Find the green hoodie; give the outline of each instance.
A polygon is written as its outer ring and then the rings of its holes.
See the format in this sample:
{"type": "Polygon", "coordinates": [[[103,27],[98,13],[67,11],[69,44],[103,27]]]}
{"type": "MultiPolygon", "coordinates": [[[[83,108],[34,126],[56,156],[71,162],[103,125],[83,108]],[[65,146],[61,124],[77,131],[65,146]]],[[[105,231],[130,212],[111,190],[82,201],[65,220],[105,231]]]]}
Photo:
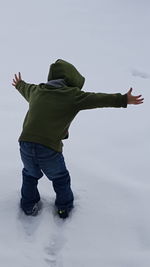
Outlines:
{"type": "Polygon", "coordinates": [[[127,95],[115,94],[107,94],[101,93],[87,92],[81,91],[85,79],[77,70],[73,65],[63,60],[58,60],[50,66],[50,70],[48,76],[48,81],[60,79],[64,79],[64,85],[57,87],[47,83],[47,84],[42,83],[38,85],[29,84],[21,80],[17,85],[16,88],[29,103],[29,109],[27,113],[23,125],[23,129],[19,141],[25,141],[39,143],[44,145],[59,152],[62,152],[62,147],[63,145],[62,140],[68,137],[68,130],[70,125],[72,121],[79,111],[87,109],[99,108],[106,107],[127,107],[127,95]]]}

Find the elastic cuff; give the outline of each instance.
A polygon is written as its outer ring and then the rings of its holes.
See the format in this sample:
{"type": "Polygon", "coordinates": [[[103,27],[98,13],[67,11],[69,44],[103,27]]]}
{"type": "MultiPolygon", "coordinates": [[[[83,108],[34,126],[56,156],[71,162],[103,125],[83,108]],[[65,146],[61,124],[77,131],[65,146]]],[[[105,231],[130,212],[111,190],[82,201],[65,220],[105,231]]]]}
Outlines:
{"type": "Polygon", "coordinates": [[[122,106],[123,108],[127,108],[127,102],[128,98],[127,100],[127,94],[124,94],[122,97],[122,106]]]}
{"type": "Polygon", "coordinates": [[[20,86],[23,82],[23,84],[26,83],[22,80],[21,80],[17,83],[16,88],[17,89],[19,89],[20,86]]]}

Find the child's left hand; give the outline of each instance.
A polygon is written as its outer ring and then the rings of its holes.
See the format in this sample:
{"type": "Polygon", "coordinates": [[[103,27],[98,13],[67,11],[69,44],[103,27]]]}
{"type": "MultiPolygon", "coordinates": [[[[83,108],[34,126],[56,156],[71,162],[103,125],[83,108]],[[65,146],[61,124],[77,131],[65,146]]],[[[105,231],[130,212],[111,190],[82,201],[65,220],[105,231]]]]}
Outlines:
{"type": "Polygon", "coordinates": [[[127,104],[132,104],[136,105],[144,103],[143,102],[144,98],[140,98],[142,97],[142,95],[134,96],[130,93],[132,93],[132,89],[131,87],[127,94],[127,104]]]}

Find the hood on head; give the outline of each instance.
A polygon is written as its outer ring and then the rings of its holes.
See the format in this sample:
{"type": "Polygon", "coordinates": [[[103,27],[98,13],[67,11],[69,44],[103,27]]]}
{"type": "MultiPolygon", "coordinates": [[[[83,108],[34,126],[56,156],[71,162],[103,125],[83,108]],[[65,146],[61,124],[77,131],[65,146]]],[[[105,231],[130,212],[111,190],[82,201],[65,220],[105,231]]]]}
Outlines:
{"type": "Polygon", "coordinates": [[[73,65],[61,59],[58,59],[56,62],[50,65],[50,68],[48,76],[48,81],[53,80],[60,79],[64,79],[67,85],[68,86],[82,88],[84,83],[85,79],[78,71],[73,65]]]}

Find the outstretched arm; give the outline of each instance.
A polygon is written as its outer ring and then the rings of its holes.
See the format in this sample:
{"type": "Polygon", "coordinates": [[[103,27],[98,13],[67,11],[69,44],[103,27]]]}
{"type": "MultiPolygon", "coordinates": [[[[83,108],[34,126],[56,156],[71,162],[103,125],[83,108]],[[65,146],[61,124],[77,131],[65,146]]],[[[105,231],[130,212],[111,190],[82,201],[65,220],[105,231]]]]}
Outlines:
{"type": "Polygon", "coordinates": [[[127,93],[123,95],[119,93],[115,94],[98,93],[86,92],[79,90],[76,92],[75,99],[75,106],[78,111],[86,109],[100,108],[105,107],[115,107],[117,108],[122,107],[126,108],[128,104],[133,104],[135,105],[142,104],[144,99],[143,99],[141,95],[134,96],[130,93],[132,93],[132,88],[130,88],[130,89],[127,93]]]}
{"type": "Polygon", "coordinates": [[[143,96],[141,95],[134,96],[131,94],[133,89],[131,87],[127,94],[127,104],[134,104],[135,105],[142,104],[144,100],[145,99],[141,97],[143,96]]]}
{"type": "Polygon", "coordinates": [[[37,87],[37,85],[33,84],[29,84],[23,81],[21,75],[20,71],[17,76],[17,74],[14,75],[13,83],[12,84],[22,95],[25,99],[29,102],[31,94],[34,92],[32,91],[35,91],[37,87]]]}

